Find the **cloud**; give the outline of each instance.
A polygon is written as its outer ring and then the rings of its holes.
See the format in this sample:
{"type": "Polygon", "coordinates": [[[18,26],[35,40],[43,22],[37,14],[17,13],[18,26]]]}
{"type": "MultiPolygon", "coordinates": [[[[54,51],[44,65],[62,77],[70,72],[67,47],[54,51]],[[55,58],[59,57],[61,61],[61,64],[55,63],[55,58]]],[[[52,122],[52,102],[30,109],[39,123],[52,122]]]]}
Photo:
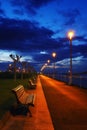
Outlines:
{"type": "Polygon", "coordinates": [[[0,17],[4,17],[5,15],[5,13],[3,9],[2,8],[2,3],[0,1],[0,17]]]}
{"type": "Polygon", "coordinates": [[[19,16],[20,15],[24,15],[24,14],[23,10],[18,9],[14,9],[14,13],[18,15],[19,16]]]}
{"type": "Polygon", "coordinates": [[[41,6],[45,5],[50,2],[54,0],[41,0],[35,1],[37,0],[31,0],[31,5],[36,8],[40,8],[41,6]]]}
{"type": "Polygon", "coordinates": [[[29,51],[29,49],[33,50],[38,49],[42,49],[40,48],[47,49],[53,48],[54,44],[57,44],[57,41],[56,40],[51,38],[54,33],[53,31],[44,27],[39,27],[37,23],[29,21],[23,20],[9,19],[1,18],[0,21],[1,21],[0,26],[0,40],[1,44],[0,48],[3,49],[15,50],[19,50],[23,51],[24,50],[29,51]]]}
{"type": "Polygon", "coordinates": [[[79,16],[81,15],[79,9],[69,9],[67,10],[63,10],[58,12],[64,17],[65,21],[65,25],[69,26],[70,25],[75,24],[78,17],[79,16]]]}
{"type": "Polygon", "coordinates": [[[80,54],[82,56],[87,57],[87,50],[86,52],[87,48],[87,45],[86,44],[84,45],[73,46],[73,50],[75,54],[76,56],[76,54],[80,54]]]}
{"type": "Polygon", "coordinates": [[[20,0],[14,1],[16,0],[10,0],[11,3],[15,6],[22,6],[26,7],[27,4],[30,8],[30,6],[33,8],[40,8],[40,7],[49,3],[54,0],[37,0],[39,1],[33,0],[28,0],[22,1],[24,0],[20,0]]]}
{"type": "Polygon", "coordinates": [[[77,36],[73,39],[75,39],[82,42],[83,40],[83,42],[87,42],[87,38],[85,38],[85,35],[81,35],[83,36],[77,36]]]}
{"type": "MultiPolygon", "coordinates": [[[[21,0],[22,1],[18,0],[17,1],[15,0],[10,0],[12,6],[16,7],[18,10],[22,10],[28,14],[28,15],[31,14],[35,15],[37,13],[36,10],[45,5],[51,2],[52,1],[54,0],[37,0],[39,1],[33,0],[23,0],[25,1],[21,0]]],[[[14,12],[15,13],[17,13],[19,14],[19,11],[17,11],[15,12],[15,9],[14,12]]]]}
{"type": "Polygon", "coordinates": [[[40,54],[49,54],[45,51],[41,51],[40,54]]]}
{"type": "Polygon", "coordinates": [[[0,62],[8,62],[12,61],[12,60],[9,55],[12,53],[12,54],[16,53],[14,51],[10,51],[10,53],[8,50],[4,50],[4,54],[2,49],[1,51],[0,49],[0,62]]]}
{"type": "Polygon", "coordinates": [[[3,9],[0,9],[0,16],[4,17],[5,15],[5,13],[3,9]]]}
{"type": "MultiPolygon", "coordinates": [[[[30,53],[32,56],[33,54],[34,61],[39,61],[41,58],[41,62],[43,60],[47,60],[47,56],[49,59],[51,56],[49,58],[49,53],[52,53],[52,50],[57,50],[58,52],[59,60],[63,59],[61,58],[65,58],[69,57],[69,43],[66,42],[69,42],[68,39],[63,37],[53,38],[53,35],[56,33],[51,30],[47,28],[43,27],[39,27],[39,24],[37,23],[25,20],[8,19],[2,18],[0,20],[0,49],[6,50],[6,49],[11,51],[12,50],[19,51],[25,53],[26,51],[26,55],[30,53]],[[43,58],[43,55],[40,55],[39,51],[40,52],[46,52],[43,58]]],[[[87,38],[86,40],[85,36],[77,36],[72,40],[74,40],[73,45],[73,49],[75,54],[76,54],[80,52],[80,54],[86,57],[87,56],[86,49],[87,48],[86,46],[87,38]],[[84,42],[86,43],[83,45],[75,45],[74,43],[75,41],[79,42],[84,42]]]]}

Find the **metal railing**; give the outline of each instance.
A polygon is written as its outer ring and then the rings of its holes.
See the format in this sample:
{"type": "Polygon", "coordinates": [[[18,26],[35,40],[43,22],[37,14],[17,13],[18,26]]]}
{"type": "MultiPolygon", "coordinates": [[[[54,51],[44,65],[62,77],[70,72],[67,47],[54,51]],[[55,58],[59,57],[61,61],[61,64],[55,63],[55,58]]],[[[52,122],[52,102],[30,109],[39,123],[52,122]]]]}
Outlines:
{"type": "MultiPolygon", "coordinates": [[[[82,88],[87,88],[87,75],[81,76],[83,75],[77,75],[79,76],[75,75],[77,76],[73,75],[72,78],[72,85],[78,86],[82,88]]],[[[56,79],[60,81],[62,81],[68,84],[69,82],[69,76],[68,75],[60,74],[61,75],[57,74],[55,75],[55,79],[56,79]]]]}

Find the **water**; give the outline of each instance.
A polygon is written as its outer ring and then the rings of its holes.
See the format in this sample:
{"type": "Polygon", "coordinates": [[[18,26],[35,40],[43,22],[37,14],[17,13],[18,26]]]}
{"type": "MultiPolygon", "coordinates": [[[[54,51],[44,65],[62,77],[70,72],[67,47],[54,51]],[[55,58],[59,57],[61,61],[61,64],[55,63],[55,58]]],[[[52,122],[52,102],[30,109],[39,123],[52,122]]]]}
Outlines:
{"type": "MultiPolygon", "coordinates": [[[[78,86],[82,88],[87,88],[87,74],[80,74],[82,75],[73,76],[72,80],[72,84],[78,86]]],[[[62,75],[57,75],[54,77],[58,80],[66,82],[68,85],[69,81],[69,77],[70,76],[64,75],[60,74],[62,75]]]]}

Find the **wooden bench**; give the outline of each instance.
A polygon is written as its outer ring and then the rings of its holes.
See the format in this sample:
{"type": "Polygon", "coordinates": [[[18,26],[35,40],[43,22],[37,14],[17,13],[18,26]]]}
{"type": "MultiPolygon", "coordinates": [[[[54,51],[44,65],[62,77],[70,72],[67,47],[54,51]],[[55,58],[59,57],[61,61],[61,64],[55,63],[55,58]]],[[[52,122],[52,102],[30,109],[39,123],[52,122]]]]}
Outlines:
{"type": "Polygon", "coordinates": [[[36,88],[36,84],[30,79],[28,81],[28,85],[29,85],[31,89],[35,89],[36,88]]]}
{"type": "Polygon", "coordinates": [[[37,76],[33,77],[31,78],[33,79],[31,79],[33,83],[35,83],[36,85],[37,80],[37,76]]]}
{"type": "Polygon", "coordinates": [[[35,100],[35,94],[30,94],[26,92],[23,86],[24,85],[20,85],[16,87],[17,88],[12,89],[12,92],[15,94],[17,101],[18,108],[21,109],[22,105],[26,110],[27,108],[28,113],[29,111],[30,116],[32,116],[32,114],[29,108],[29,106],[34,106],[35,100]],[[21,107],[20,108],[20,106],[21,106],[21,107]]]}

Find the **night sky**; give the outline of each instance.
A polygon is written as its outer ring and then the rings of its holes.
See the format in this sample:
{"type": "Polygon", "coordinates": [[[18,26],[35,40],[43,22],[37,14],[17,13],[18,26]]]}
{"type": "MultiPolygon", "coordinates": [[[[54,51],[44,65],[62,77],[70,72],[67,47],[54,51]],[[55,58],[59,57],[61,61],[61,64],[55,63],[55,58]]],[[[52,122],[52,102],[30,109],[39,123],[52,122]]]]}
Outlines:
{"type": "Polygon", "coordinates": [[[50,60],[49,67],[52,68],[54,60],[52,56],[52,52],[56,52],[57,55],[55,59],[56,67],[60,72],[65,72],[69,71],[70,50],[70,46],[68,37],[67,36],[67,32],[70,30],[74,30],[75,33],[72,42],[73,72],[80,72],[87,71],[87,18],[87,0],[0,0],[0,70],[5,69],[6,69],[6,65],[11,62],[12,62],[12,60],[9,56],[10,54],[22,56],[23,57],[19,60],[22,61],[26,61],[33,65],[36,70],[40,71],[41,67],[46,63],[48,59],[50,60]]]}

